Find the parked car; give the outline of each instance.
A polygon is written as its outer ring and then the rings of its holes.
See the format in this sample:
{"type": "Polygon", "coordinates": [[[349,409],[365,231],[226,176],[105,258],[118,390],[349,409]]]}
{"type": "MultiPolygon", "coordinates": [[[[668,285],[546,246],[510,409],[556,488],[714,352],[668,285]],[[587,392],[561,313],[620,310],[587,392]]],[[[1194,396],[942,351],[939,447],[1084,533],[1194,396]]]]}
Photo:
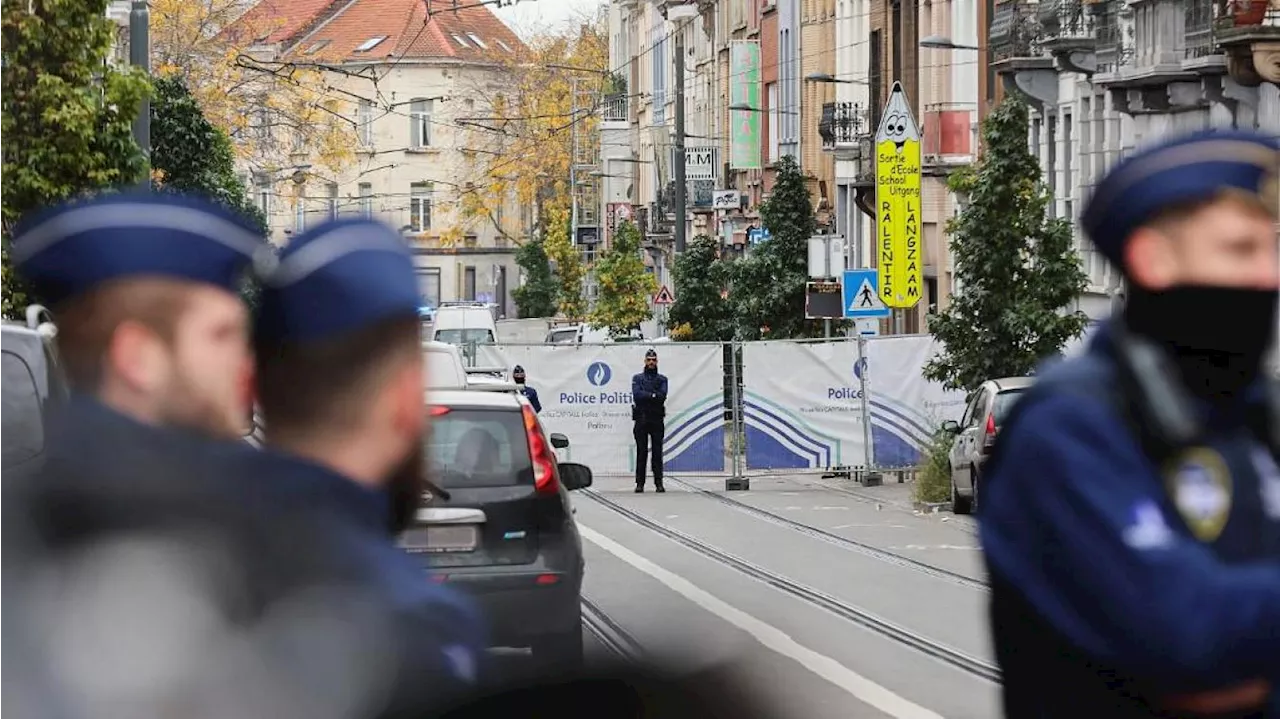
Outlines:
{"type": "Polygon", "coordinates": [[[430,340],[461,346],[480,344],[491,344],[495,342],[497,331],[493,305],[480,302],[444,302],[436,309],[433,316],[430,340]]]}
{"type": "Polygon", "coordinates": [[[45,423],[50,409],[65,398],[67,390],[59,368],[54,340],[56,330],[47,311],[37,305],[28,309],[26,324],[6,322],[0,326],[0,392],[2,399],[0,418],[2,425],[2,472],[11,479],[20,478],[38,470],[45,457],[45,423]]]}
{"type": "Polygon", "coordinates": [[[970,514],[978,504],[980,480],[983,465],[994,444],[1002,422],[1020,395],[1034,383],[1032,377],[1012,377],[985,381],[970,397],[960,422],[949,420],[943,423],[942,429],[955,436],[949,456],[953,511],[958,514],[970,514]]]}
{"type": "Polygon", "coordinates": [[[601,328],[586,324],[571,324],[552,328],[546,333],[544,344],[591,344],[641,342],[645,340],[643,333],[638,329],[634,329],[625,334],[614,334],[607,328],[601,328]]]}
{"type": "Polygon", "coordinates": [[[458,346],[440,342],[427,341],[422,343],[427,390],[457,390],[468,389],[517,393],[520,387],[510,380],[505,368],[497,367],[467,367],[463,358],[462,351],[458,346]]]}
{"type": "Polygon", "coordinates": [[[437,391],[427,398],[432,425],[425,445],[432,480],[449,494],[448,499],[434,495],[418,513],[416,524],[402,535],[400,544],[433,571],[435,580],[449,583],[477,599],[490,623],[494,647],[530,647],[539,665],[570,668],[582,663],[581,591],[585,562],[568,492],[592,485],[592,473],[585,465],[557,462],[553,450],[569,446],[566,436],[546,433],[531,405],[519,394],[467,391],[437,391]]]}

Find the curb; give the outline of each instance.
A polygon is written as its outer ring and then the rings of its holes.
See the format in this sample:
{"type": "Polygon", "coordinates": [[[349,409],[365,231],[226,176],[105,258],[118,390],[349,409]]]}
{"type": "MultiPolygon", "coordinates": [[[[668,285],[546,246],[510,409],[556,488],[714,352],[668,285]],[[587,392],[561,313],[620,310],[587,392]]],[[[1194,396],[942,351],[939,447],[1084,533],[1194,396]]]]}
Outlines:
{"type": "Polygon", "coordinates": [[[936,514],[942,511],[951,511],[952,507],[950,502],[922,502],[916,501],[911,504],[915,511],[925,514],[936,514]]]}

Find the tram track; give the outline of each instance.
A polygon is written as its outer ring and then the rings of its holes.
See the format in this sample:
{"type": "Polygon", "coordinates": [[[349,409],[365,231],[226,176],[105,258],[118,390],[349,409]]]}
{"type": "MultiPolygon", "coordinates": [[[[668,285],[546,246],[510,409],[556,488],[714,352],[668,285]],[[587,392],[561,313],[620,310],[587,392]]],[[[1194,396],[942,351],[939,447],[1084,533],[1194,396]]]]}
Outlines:
{"type": "Polygon", "coordinates": [[[593,490],[585,489],[580,492],[601,506],[694,552],[818,608],[822,609],[897,643],[912,649],[975,677],[995,683],[1001,682],[999,668],[989,662],[905,628],[837,598],[731,554],[678,530],[653,520],[593,490]]]}
{"type": "Polygon", "coordinates": [[[842,548],[891,564],[909,569],[971,589],[986,592],[990,589],[986,582],[966,575],[913,559],[909,557],[793,520],[773,512],[754,506],[719,493],[701,488],[679,479],[668,477],[666,481],[679,485],[690,492],[724,504],[738,511],[842,548]]]}
{"type": "Polygon", "coordinates": [[[627,663],[642,663],[644,656],[643,647],[623,628],[588,598],[584,596],[581,599],[581,612],[584,629],[598,640],[614,656],[627,663]]]}

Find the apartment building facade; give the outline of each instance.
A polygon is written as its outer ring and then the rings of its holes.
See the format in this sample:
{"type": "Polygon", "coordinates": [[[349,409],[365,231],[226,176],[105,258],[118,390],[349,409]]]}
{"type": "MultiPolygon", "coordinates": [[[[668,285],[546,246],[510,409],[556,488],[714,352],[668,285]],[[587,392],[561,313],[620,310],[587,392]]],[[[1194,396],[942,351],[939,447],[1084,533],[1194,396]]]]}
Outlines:
{"type": "MultiPolygon", "coordinates": [[[[1020,93],[1035,109],[1028,135],[1055,198],[1056,215],[1075,220],[1094,185],[1108,168],[1133,149],[1172,133],[1210,128],[1252,128],[1280,136],[1280,2],[1257,0],[1054,0],[997,2],[987,38],[996,61],[994,67],[1007,91],[1020,93]]],[[[1079,301],[1079,308],[1095,319],[1107,316],[1122,288],[1122,279],[1080,232],[1076,224],[1076,241],[1090,285],[1079,301]]]]}
{"type": "MultiPolygon", "coordinates": [[[[400,230],[413,250],[424,304],[435,306],[444,301],[473,300],[497,303],[501,314],[514,316],[515,308],[511,293],[520,282],[514,250],[532,228],[533,216],[515,205],[512,198],[491,195],[480,158],[492,136],[477,137],[476,120],[489,116],[492,99],[501,95],[507,65],[524,48],[517,36],[484,6],[429,12],[420,0],[353,0],[344,3],[265,0],[247,12],[245,22],[271,29],[251,48],[258,60],[322,68],[322,97],[340,99],[336,106],[354,131],[351,161],[336,169],[314,166],[298,155],[300,163],[245,167],[246,180],[269,221],[271,241],[280,243],[322,220],[346,216],[374,217],[400,230]],[[483,212],[463,211],[468,203],[483,203],[483,212]]],[[[296,142],[265,107],[255,130],[271,142],[296,142]]]]}

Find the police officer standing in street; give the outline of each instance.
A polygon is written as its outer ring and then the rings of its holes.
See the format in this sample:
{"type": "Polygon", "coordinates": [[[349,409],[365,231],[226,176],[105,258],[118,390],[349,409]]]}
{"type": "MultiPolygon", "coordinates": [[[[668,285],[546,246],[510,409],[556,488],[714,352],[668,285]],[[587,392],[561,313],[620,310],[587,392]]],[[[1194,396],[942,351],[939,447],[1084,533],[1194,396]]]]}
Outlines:
{"type": "Polygon", "coordinates": [[[530,403],[536,412],[539,414],[542,408],[536,389],[526,384],[526,374],[524,368],[520,365],[516,365],[513,370],[513,380],[520,388],[520,392],[530,403]]]}
{"type": "Polygon", "coordinates": [[[350,615],[364,617],[362,645],[372,644],[390,664],[385,675],[394,681],[377,716],[423,716],[476,689],[487,628],[468,599],[427,579],[428,566],[395,546],[394,536],[413,524],[425,493],[425,383],[417,309],[418,291],[412,259],[402,237],[381,223],[357,218],[326,223],[302,233],[281,252],[279,266],[263,287],[255,334],[259,402],[267,430],[264,459],[274,480],[287,482],[310,498],[308,511],[291,525],[324,549],[323,571],[339,579],[352,603],[350,615]]]}
{"type": "Polygon", "coordinates": [[[668,393],[668,378],[658,372],[658,360],[656,351],[650,347],[645,354],[643,371],[634,375],[632,381],[634,436],[636,443],[636,493],[643,493],[645,484],[646,463],[651,457],[655,491],[660,493],[665,492],[663,481],[663,446],[665,430],[665,404],[668,393]]]}
{"type": "Polygon", "coordinates": [[[1125,306],[1092,339],[1084,355],[1049,366],[1011,412],[984,477],[980,533],[991,580],[991,620],[997,657],[1002,667],[1005,714],[1010,717],[1280,716],[1280,391],[1264,376],[1264,356],[1277,331],[1280,254],[1276,229],[1280,151],[1275,138],[1239,131],[1196,133],[1138,151],[1115,166],[1096,187],[1081,220],[1093,243],[1123,274],[1128,286],[1125,306]]]}

